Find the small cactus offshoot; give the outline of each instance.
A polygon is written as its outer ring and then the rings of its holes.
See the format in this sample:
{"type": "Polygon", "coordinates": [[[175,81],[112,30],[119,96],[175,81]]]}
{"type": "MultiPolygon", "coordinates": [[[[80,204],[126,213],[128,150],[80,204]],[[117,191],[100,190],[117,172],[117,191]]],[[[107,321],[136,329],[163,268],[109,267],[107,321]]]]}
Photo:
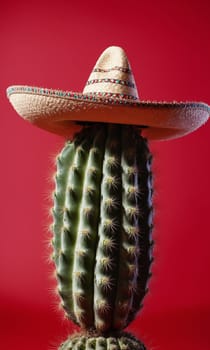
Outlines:
{"type": "Polygon", "coordinates": [[[101,336],[95,336],[92,334],[81,335],[79,334],[73,336],[68,339],[60,346],[59,350],[146,350],[144,344],[138,340],[133,336],[127,333],[123,332],[123,333],[116,335],[111,335],[107,337],[101,336]]]}

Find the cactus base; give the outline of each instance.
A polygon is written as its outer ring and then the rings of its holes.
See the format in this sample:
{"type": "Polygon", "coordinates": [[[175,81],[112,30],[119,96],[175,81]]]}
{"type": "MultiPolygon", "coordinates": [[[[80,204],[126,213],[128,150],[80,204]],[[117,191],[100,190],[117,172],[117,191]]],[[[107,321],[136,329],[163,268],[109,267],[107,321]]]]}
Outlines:
{"type": "Polygon", "coordinates": [[[68,338],[65,342],[60,345],[59,350],[147,350],[143,343],[130,334],[125,332],[121,332],[112,335],[106,336],[108,337],[98,335],[91,333],[78,333],[68,338]]]}

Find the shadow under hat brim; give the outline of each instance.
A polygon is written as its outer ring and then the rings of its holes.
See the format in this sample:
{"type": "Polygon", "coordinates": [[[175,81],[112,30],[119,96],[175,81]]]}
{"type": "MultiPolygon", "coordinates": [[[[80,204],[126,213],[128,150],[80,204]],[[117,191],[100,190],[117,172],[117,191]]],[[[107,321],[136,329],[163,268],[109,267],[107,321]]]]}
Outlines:
{"type": "Polygon", "coordinates": [[[7,89],[7,95],[11,103],[18,114],[26,120],[39,127],[48,131],[68,138],[81,129],[81,124],[92,122],[124,124],[137,125],[142,131],[142,135],[147,138],[153,140],[164,140],[177,138],[193,132],[201,126],[208,120],[210,112],[210,108],[207,104],[200,102],[156,102],[125,99],[118,97],[97,96],[93,94],[84,94],[73,92],[47,89],[24,86],[12,86],[7,89]]]}

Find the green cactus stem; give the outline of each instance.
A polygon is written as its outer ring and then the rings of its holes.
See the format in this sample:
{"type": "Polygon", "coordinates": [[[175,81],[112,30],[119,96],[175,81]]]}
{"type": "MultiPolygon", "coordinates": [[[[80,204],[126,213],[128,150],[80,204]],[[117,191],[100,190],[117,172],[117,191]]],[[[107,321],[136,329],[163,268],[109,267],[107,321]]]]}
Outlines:
{"type": "Polygon", "coordinates": [[[81,334],[77,334],[76,336],[72,336],[62,344],[59,348],[59,350],[146,350],[144,344],[131,335],[124,332],[116,336],[110,336],[106,337],[100,336],[96,336],[89,334],[85,335],[81,334]]]}
{"type": "Polygon", "coordinates": [[[57,159],[57,168],[53,215],[54,219],[53,228],[54,235],[53,240],[54,254],[58,283],[58,290],[62,300],[62,304],[69,318],[84,329],[92,329],[104,334],[112,330],[122,330],[131,322],[142,305],[142,301],[147,291],[147,282],[150,275],[151,256],[152,208],[152,190],[151,157],[146,141],[135,127],[111,124],[96,124],[85,128],[77,135],[72,142],[67,142],[57,159]]]}

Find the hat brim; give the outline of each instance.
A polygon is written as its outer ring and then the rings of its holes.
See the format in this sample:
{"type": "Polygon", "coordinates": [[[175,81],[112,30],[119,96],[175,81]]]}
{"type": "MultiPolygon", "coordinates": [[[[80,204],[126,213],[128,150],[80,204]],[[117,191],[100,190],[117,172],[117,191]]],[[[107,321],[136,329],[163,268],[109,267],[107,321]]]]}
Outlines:
{"type": "Polygon", "coordinates": [[[7,94],[10,101],[17,113],[26,120],[39,127],[65,137],[70,137],[81,128],[80,122],[94,122],[124,124],[135,125],[142,129],[143,136],[149,139],[156,140],[163,140],[177,138],[193,132],[201,126],[208,120],[210,112],[210,108],[207,104],[200,102],[162,102],[140,101],[113,97],[90,95],[66,91],[54,90],[24,86],[12,86],[7,89],[7,94]]]}

